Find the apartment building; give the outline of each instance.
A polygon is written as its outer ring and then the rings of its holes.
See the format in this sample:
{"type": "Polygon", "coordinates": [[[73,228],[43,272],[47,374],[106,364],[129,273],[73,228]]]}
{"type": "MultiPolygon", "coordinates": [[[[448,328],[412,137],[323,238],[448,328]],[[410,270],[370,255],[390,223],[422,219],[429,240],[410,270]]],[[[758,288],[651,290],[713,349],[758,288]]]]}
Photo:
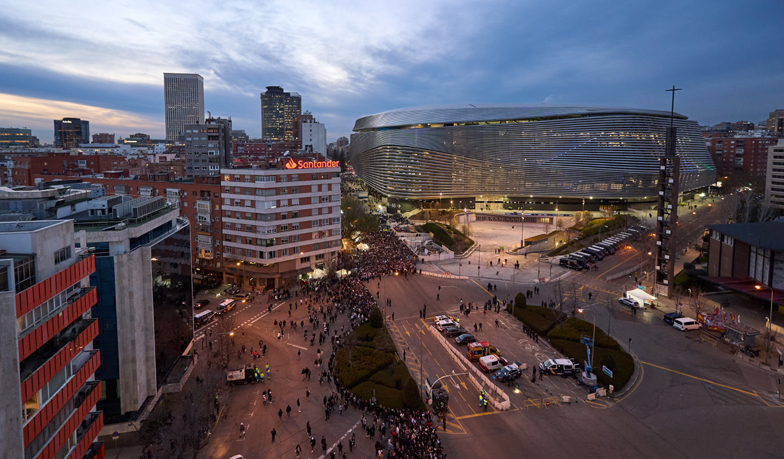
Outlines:
{"type": "Polygon", "coordinates": [[[766,201],[773,207],[780,209],[784,209],[784,139],[780,139],[776,145],[770,145],[768,148],[767,162],[766,191],[766,201]]]}
{"type": "Polygon", "coordinates": [[[276,288],[288,285],[317,268],[328,268],[334,263],[341,244],[340,183],[338,162],[316,157],[281,157],[273,168],[221,169],[222,223],[223,227],[222,256],[226,264],[226,280],[248,287],[276,288]]]}
{"type": "Polygon", "coordinates": [[[85,247],[76,247],[73,221],[44,221],[0,222],[0,391],[0,441],[3,457],[32,459],[67,458],[103,458],[105,454],[103,444],[95,441],[104,423],[102,412],[96,410],[96,406],[102,394],[100,383],[94,379],[101,362],[101,355],[92,342],[99,334],[99,323],[91,314],[91,309],[97,302],[97,289],[90,286],[90,277],[95,271],[95,259],[85,247]]]}
{"type": "MultiPolygon", "coordinates": [[[[188,219],[192,230],[190,234],[191,239],[193,276],[194,282],[212,285],[223,281],[223,271],[225,266],[218,247],[223,237],[221,222],[221,189],[219,176],[196,177],[191,180],[160,180],[157,175],[133,179],[125,177],[113,178],[82,177],[78,179],[86,183],[99,184],[106,190],[106,194],[113,195],[128,196],[133,198],[162,196],[174,207],[180,210],[180,217],[188,219]]],[[[48,181],[60,179],[72,181],[74,177],[58,176],[33,176],[33,180],[42,178],[48,181]]],[[[63,185],[74,186],[63,181],[63,185]]]]}

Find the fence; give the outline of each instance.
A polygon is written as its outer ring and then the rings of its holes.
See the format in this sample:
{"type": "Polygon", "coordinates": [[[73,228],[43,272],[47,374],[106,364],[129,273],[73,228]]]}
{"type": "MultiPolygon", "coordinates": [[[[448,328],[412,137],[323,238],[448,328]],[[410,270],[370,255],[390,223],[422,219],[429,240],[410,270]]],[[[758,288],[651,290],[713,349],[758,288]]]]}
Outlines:
{"type": "Polygon", "coordinates": [[[451,273],[446,272],[443,274],[434,273],[423,271],[422,271],[421,275],[426,275],[428,276],[441,278],[456,279],[462,279],[464,280],[469,278],[467,276],[463,276],[451,275],[451,273]]]}

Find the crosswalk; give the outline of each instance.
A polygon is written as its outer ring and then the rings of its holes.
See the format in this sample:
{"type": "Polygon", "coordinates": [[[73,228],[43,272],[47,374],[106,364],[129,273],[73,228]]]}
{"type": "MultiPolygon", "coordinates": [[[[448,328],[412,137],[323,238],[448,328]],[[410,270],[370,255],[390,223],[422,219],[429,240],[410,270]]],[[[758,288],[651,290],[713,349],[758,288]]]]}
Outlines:
{"type": "MultiPolygon", "coordinates": [[[[239,324],[230,331],[232,332],[246,326],[254,324],[259,320],[268,315],[273,311],[283,305],[286,302],[281,302],[274,305],[271,309],[267,308],[264,308],[254,315],[239,324]]],[[[205,337],[209,330],[218,325],[219,321],[215,320],[198,330],[194,335],[195,341],[205,337]]],[[[254,304],[248,304],[248,305],[234,312],[235,315],[250,308],[254,304]]]]}

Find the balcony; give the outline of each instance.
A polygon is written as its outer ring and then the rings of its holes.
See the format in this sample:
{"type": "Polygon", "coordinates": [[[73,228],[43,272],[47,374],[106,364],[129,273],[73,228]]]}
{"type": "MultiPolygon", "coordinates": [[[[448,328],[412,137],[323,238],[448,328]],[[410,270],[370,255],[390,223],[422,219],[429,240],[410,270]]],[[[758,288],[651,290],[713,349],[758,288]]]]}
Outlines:
{"type": "Polygon", "coordinates": [[[213,226],[209,224],[198,224],[196,225],[195,226],[195,230],[198,232],[203,233],[212,234],[213,230],[213,226]]]}
{"type": "Polygon", "coordinates": [[[80,442],[91,429],[92,426],[101,418],[102,412],[91,412],[79,425],[76,430],[77,442],[80,442]]]}
{"type": "Polygon", "coordinates": [[[92,443],[85,453],[82,459],[105,459],[105,447],[103,442],[95,442],[97,443],[92,443]]]}

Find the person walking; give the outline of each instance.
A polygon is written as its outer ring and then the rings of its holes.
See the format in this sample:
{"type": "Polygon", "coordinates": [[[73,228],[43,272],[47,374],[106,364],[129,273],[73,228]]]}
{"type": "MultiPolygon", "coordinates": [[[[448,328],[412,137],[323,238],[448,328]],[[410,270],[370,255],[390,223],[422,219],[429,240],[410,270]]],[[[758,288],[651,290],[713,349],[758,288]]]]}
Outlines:
{"type": "Polygon", "coordinates": [[[286,412],[287,418],[290,418],[291,409],[290,405],[287,405],[286,412]]]}
{"type": "Polygon", "coordinates": [[[321,442],[322,448],[324,452],[324,454],[326,454],[327,444],[327,442],[324,436],[322,436],[321,442]]]}
{"type": "Polygon", "coordinates": [[[306,390],[306,402],[310,401],[309,400],[310,392],[307,387],[306,390]]]}
{"type": "Polygon", "coordinates": [[[240,427],[240,438],[243,440],[245,440],[246,430],[245,424],[241,422],[240,427]]]}
{"type": "Polygon", "coordinates": [[[316,441],[314,437],[312,436],[310,436],[311,452],[313,452],[316,444],[316,441]]]}
{"type": "Polygon", "coordinates": [[[308,436],[312,436],[311,427],[308,420],[306,426],[308,436]]]}
{"type": "Polygon", "coordinates": [[[279,418],[279,422],[283,422],[282,421],[283,410],[281,409],[279,409],[279,413],[278,414],[279,418]]]}
{"type": "Polygon", "coordinates": [[[300,402],[300,401],[298,398],[296,402],[297,403],[298,411],[299,412],[301,413],[300,402]]]}
{"type": "Polygon", "coordinates": [[[274,427],[271,431],[271,441],[274,443],[277,432],[276,431],[274,427]]]}
{"type": "Polygon", "coordinates": [[[301,449],[300,445],[296,445],[295,451],[297,459],[298,458],[299,458],[301,453],[301,449]]]}

